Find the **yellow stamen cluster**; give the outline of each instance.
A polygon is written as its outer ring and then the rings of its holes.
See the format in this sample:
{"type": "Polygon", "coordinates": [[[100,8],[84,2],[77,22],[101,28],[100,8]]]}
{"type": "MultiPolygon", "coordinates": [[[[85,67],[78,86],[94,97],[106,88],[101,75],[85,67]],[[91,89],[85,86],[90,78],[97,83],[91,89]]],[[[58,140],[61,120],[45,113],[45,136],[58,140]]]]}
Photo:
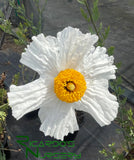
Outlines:
{"type": "Polygon", "coordinates": [[[54,80],[54,90],[56,94],[57,97],[61,100],[68,103],[72,103],[77,101],[81,99],[81,98],[84,94],[86,89],[86,82],[83,75],[79,72],[73,69],[67,69],[65,70],[60,72],[54,80]]]}

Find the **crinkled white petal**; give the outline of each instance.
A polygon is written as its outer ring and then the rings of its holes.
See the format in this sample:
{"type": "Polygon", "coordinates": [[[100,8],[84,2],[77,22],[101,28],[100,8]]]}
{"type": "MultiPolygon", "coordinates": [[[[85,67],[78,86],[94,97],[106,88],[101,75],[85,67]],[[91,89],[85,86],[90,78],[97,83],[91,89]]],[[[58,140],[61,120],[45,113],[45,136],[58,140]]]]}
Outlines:
{"type": "Polygon", "coordinates": [[[105,85],[104,87],[101,83],[98,82],[98,84],[96,83],[91,86],[88,85],[85,93],[81,100],[74,108],[78,110],[81,110],[87,112],[92,115],[92,116],[97,122],[100,126],[108,125],[116,118],[118,111],[119,103],[118,105],[117,98],[108,91],[108,88],[107,90],[105,85]]]}
{"type": "Polygon", "coordinates": [[[58,73],[56,65],[57,66],[56,62],[57,64],[56,58],[58,50],[57,39],[54,37],[50,36],[44,37],[44,35],[42,34],[37,35],[39,36],[33,36],[32,39],[33,41],[27,46],[26,51],[22,53],[22,56],[20,60],[21,63],[29,67],[40,74],[43,77],[48,75],[48,74],[53,76],[53,77],[57,75],[58,73]]]}
{"type": "Polygon", "coordinates": [[[33,36],[32,39],[33,41],[27,46],[26,51],[22,53],[22,56],[20,62],[25,65],[29,67],[37,72],[42,76],[52,75],[54,77],[62,70],[69,68],[71,68],[75,69],[85,54],[94,48],[95,47],[93,45],[97,42],[98,38],[96,35],[91,35],[90,33],[84,34],[76,28],[68,27],[67,27],[62,31],[57,33],[57,38],[55,37],[50,36],[44,37],[43,33],[38,35],[39,36],[33,36]]]}
{"type": "Polygon", "coordinates": [[[45,82],[41,80],[43,79],[39,79],[32,82],[22,86],[18,86],[12,85],[10,87],[10,92],[8,92],[8,96],[9,104],[10,105],[12,109],[12,113],[14,117],[18,120],[19,119],[24,115],[39,108],[42,104],[45,98],[45,95],[47,91],[47,89],[44,83],[45,82]]]}
{"type": "Polygon", "coordinates": [[[115,74],[115,70],[117,69],[115,65],[113,65],[114,61],[114,57],[112,56],[108,56],[106,53],[106,48],[102,47],[97,47],[92,53],[85,55],[85,56],[81,63],[83,64],[83,68],[81,65],[81,71],[85,77],[86,78],[92,80],[101,79],[105,79],[109,80],[110,79],[114,79],[116,78],[115,74]]]}
{"type": "Polygon", "coordinates": [[[60,70],[65,70],[63,69],[71,68],[75,69],[80,62],[84,55],[92,49],[93,45],[97,42],[98,38],[97,35],[91,35],[90,33],[84,34],[78,29],[77,28],[67,27],[62,31],[57,34],[57,38],[59,46],[59,50],[58,59],[57,59],[59,63],[57,63],[61,66],[59,66],[60,70]]]}
{"type": "Polygon", "coordinates": [[[64,102],[63,102],[56,98],[51,104],[48,104],[47,107],[41,107],[39,111],[39,117],[41,121],[42,125],[41,123],[40,131],[44,132],[44,133],[46,137],[48,135],[57,139],[63,140],[65,138],[63,137],[69,134],[67,133],[75,133],[73,132],[79,129],[76,118],[75,112],[73,108],[70,106],[72,105],[64,102]]]}

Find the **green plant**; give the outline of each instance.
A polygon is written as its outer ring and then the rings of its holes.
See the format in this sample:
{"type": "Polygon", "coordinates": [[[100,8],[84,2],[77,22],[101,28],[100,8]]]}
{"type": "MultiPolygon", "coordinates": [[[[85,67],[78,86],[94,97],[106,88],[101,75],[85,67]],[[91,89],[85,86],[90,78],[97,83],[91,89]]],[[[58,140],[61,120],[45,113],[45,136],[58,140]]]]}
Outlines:
{"type": "Polygon", "coordinates": [[[6,75],[5,77],[5,73],[2,73],[0,81],[0,134],[2,134],[4,127],[5,123],[5,119],[7,115],[8,104],[7,101],[7,93],[5,89],[4,88],[4,82],[6,75]]]}
{"type": "Polygon", "coordinates": [[[1,149],[0,152],[0,160],[6,160],[5,154],[1,149]]]}
{"type": "MultiPolygon", "coordinates": [[[[30,17],[29,19],[26,15],[26,11],[25,8],[23,4],[18,3],[18,5],[16,5],[15,0],[11,1],[12,0],[9,0],[9,5],[15,10],[17,18],[18,16],[20,20],[20,22],[16,30],[15,31],[10,20],[7,20],[3,12],[0,9],[0,29],[6,33],[9,34],[14,37],[14,40],[16,44],[23,45],[27,45],[27,44],[29,41],[29,37],[36,35],[42,32],[42,14],[45,8],[45,4],[44,7],[41,9],[40,10],[39,4],[39,0],[34,0],[34,2],[37,8],[39,19],[37,26],[34,25],[33,20],[33,12],[30,17]]],[[[46,3],[46,0],[45,1],[46,3]]]]}
{"type": "Polygon", "coordinates": [[[99,19],[100,15],[98,7],[99,0],[97,0],[93,1],[92,8],[89,7],[89,2],[86,0],[76,0],[80,3],[86,7],[86,11],[82,8],[80,8],[81,13],[84,18],[87,22],[89,26],[89,30],[91,33],[95,33],[97,34],[99,38],[98,45],[100,46],[104,46],[105,42],[105,41],[107,38],[110,30],[110,26],[107,27],[103,29],[103,26],[102,21],[101,23],[99,19]]]}
{"type": "Polygon", "coordinates": [[[99,150],[100,154],[104,155],[105,159],[108,160],[126,160],[128,159],[124,158],[124,154],[122,153],[118,153],[115,148],[115,143],[110,144],[108,145],[108,149],[104,149],[100,151],[99,150]]]}
{"type": "MultiPolygon", "coordinates": [[[[7,93],[5,89],[4,88],[4,81],[6,77],[5,73],[3,73],[1,74],[0,85],[0,148],[3,148],[3,144],[2,143],[4,135],[4,131],[6,122],[5,122],[7,114],[8,105],[7,100],[7,93]]],[[[0,158],[1,160],[5,160],[5,158],[6,160],[5,155],[2,149],[0,149],[0,158]]]]}

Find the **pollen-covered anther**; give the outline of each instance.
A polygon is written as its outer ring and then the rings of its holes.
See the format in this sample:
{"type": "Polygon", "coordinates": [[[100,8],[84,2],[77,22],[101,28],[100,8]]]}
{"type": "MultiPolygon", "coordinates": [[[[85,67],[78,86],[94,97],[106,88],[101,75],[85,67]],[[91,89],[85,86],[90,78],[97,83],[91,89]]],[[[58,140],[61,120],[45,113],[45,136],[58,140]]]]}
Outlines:
{"type": "Polygon", "coordinates": [[[73,69],[67,69],[65,70],[60,72],[54,80],[54,90],[56,94],[57,97],[61,100],[68,103],[72,103],[80,100],[83,95],[84,95],[86,88],[86,82],[83,75],[79,72],[73,69]]]}

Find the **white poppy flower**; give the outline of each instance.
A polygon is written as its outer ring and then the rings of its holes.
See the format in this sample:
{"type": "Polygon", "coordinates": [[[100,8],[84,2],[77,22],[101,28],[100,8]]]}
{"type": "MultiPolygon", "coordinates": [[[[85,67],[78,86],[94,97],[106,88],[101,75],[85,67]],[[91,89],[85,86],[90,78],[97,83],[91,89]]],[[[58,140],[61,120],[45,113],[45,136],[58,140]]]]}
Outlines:
{"type": "Polygon", "coordinates": [[[11,85],[10,90],[8,94],[9,103],[12,108],[12,114],[17,120],[27,113],[40,108],[38,115],[41,121],[41,125],[40,130],[43,131],[46,136],[48,135],[57,139],[63,140],[65,135],[67,135],[79,129],[76,118],[75,111],[76,110],[84,111],[92,115],[93,118],[98,122],[100,126],[108,125],[114,120],[117,115],[119,105],[118,105],[116,97],[108,91],[108,79],[115,79],[115,71],[116,67],[113,64],[114,56],[107,56],[105,47],[99,47],[95,48],[93,45],[97,42],[98,38],[96,35],[91,35],[90,33],[84,34],[76,28],[68,27],[62,31],[57,33],[57,37],[48,36],[46,37],[42,34],[32,37],[32,42],[27,47],[20,60],[21,63],[29,67],[40,74],[40,78],[32,82],[25,85],[19,86],[11,85]]]}

